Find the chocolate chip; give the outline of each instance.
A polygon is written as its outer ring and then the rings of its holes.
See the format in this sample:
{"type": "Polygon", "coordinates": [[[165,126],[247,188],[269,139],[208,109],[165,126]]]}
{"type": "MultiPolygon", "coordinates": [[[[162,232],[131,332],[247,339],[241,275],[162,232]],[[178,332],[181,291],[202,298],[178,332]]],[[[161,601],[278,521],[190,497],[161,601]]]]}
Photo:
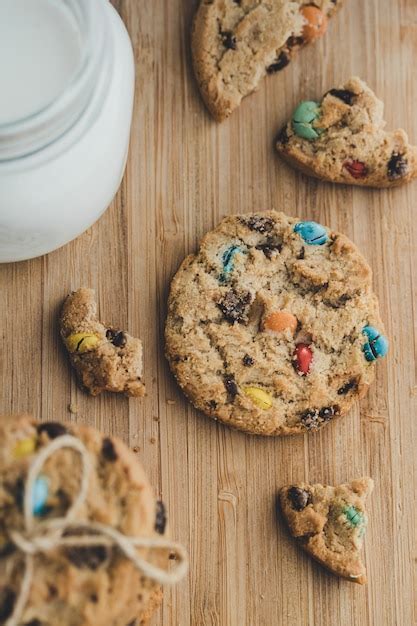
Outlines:
{"type": "Polygon", "coordinates": [[[394,152],[392,155],[387,167],[388,171],[388,177],[393,180],[401,178],[408,174],[408,160],[402,155],[394,152]]]}
{"type": "Polygon", "coordinates": [[[226,319],[231,323],[236,323],[234,322],[242,323],[247,321],[248,313],[248,306],[251,301],[251,296],[249,292],[241,292],[239,293],[234,290],[229,290],[218,304],[219,307],[226,319]]]}
{"type": "Polygon", "coordinates": [[[221,31],[220,34],[224,47],[228,49],[236,50],[237,44],[236,38],[231,31],[221,31]]]}
{"type": "Polygon", "coordinates": [[[54,439],[64,435],[68,433],[68,429],[60,423],[56,422],[47,422],[37,425],[37,431],[40,436],[44,432],[50,439],[54,439]]]}
{"type": "Polygon", "coordinates": [[[287,131],[287,125],[286,125],[282,127],[277,137],[277,143],[284,145],[288,144],[289,140],[289,137],[287,131]]]}
{"type": "Polygon", "coordinates": [[[356,94],[349,90],[339,89],[331,89],[328,93],[333,96],[341,100],[346,104],[351,106],[353,103],[356,96],[356,94]]]}
{"type": "Polygon", "coordinates": [[[237,385],[233,376],[229,375],[227,375],[224,380],[224,384],[227,392],[231,399],[234,400],[234,399],[238,393],[238,389],[237,385]]]}
{"type": "Polygon", "coordinates": [[[290,59],[288,55],[283,51],[282,51],[279,56],[277,60],[269,66],[267,67],[267,71],[269,74],[278,72],[279,71],[283,69],[290,63],[290,59]]]}
{"type": "Polygon", "coordinates": [[[209,404],[210,409],[215,410],[217,407],[218,406],[216,401],[215,400],[211,400],[210,399],[209,404]]]}
{"type": "Polygon", "coordinates": [[[283,245],[281,241],[275,238],[268,238],[266,242],[257,245],[255,248],[262,251],[268,259],[271,259],[273,252],[281,253],[283,245]]]}
{"type": "Polygon", "coordinates": [[[165,531],[167,519],[165,506],[162,500],[157,500],[157,505],[155,527],[156,532],[162,535],[165,531]]]}
{"type": "Polygon", "coordinates": [[[244,219],[245,223],[249,229],[257,232],[264,233],[272,231],[274,227],[274,222],[271,218],[260,215],[254,215],[249,218],[245,220],[244,219]]]}
{"type": "Polygon", "coordinates": [[[347,302],[353,298],[348,294],[342,294],[344,295],[340,296],[338,300],[334,301],[326,300],[322,300],[325,305],[330,307],[334,309],[339,309],[345,306],[346,302],[347,302]]]}
{"type": "Polygon", "coordinates": [[[41,621],[37,619],[34,619],[30,621],[25,623],[24,626],[42,626],[42,622],[41,621]]]}
{"type": "Polygon", "coordinates": [[[118,458],[114,445],[111,439],[109,438],[104,438],[103,441],[102,445],[102,449],[101,451],[103,456],[107,461],[111,462],[115,462],[118,458]]]}
{"type": "Polygon", "coordinates": [[[298,260],[304,260],[305,256],[305,247],[302,247],[298,256],[297,257],[298,260]]]}
{"type": "Polygon", "coordinates": [[[346,395],[351,391],[353,391],[357,389],[358,385],[358,380],[356,379],[351,379],[344,385],[340,388],[338,390],[338,394],[341,395],[346,395]]]}
{"type": "Polygon", "coordinates": [[[123,331],[112,329],[111,328],[106,331],[106,338],[115,346],[120,348],[125,346],[127,342],[127,338],[125,333],[123,331]]]}
{"type": "Polygon", "coordinates": [[[292,36],[290,37],[289,37],[286,43],[287,47],[290,49],[302,46],[305,42],[304,38],[301,36],[292,36]]]}
{"type": "Polygon", "coordinates": [[[318,414],[316,410],[308,410],[301,415],[301,421],[305,427],[306,428],[310,430],[318,427],[318,414]]]}
{"type": "Polygon", "coordinates": [[[254,358],[247,354],[242,359],[244,366],[249,367],[253,365],[255,361],[254,358]]]}
{"type": "Polygon", "coordinates": [[[320,428],[324,424],[331,420],[334,415],[338,414],[340,410],[338,406],[334,406],[332,407],[325,407],[319,410],[315,409],[304,412],[301,416],[301,421],[304,426],[307,430],[312,430],[320,428]]]}
{"type": "Polygon", "coordinates": [[[335,408],[333,407],[323,407],[319,412],[319,417],[326,421],[330,420],[334,415],[335,413],[335,408]]]}
{"type": "MultiPolygon", "coordinates": [[[[64,550],[67,557],[78,569],[89,569],[93,571],[97,570],[109,557],[109,550],[104,546],[96,545],[98,546],[84,547],[68,547],[64,550]]],[[[64,537],[73,536],[82,536],[87,533],[75,530],[72,530],[64,532],[64,537]]],[[[94,535],[95,533],[91,532],[86,534],[94,535]]]]}
{"type": "Polygon", "coordinates": [[[11,615],[13,611],[16,598],[16,594],[11,588],[6,586],[0,589],[0,622],[6,621],[11,615]]]}
{"type": "Polygon", "coordinates": [[[291,487],[287,493],[289,499],[291,503],[292,508],[297,511],[301,511],[306,508],[306,507],[311,501],[311,494],[306,490],[296,487],[291,487]]]}

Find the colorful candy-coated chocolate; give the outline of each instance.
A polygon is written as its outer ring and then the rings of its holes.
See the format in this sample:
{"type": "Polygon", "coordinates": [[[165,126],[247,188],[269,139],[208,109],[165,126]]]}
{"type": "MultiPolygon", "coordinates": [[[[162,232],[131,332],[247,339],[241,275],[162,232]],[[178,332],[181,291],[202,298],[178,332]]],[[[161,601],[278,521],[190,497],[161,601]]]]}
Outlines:
{"type": "Polygon", "coordinates": [[[294,232],[298,233],[302,238],[304,242],[310,245],[324,245],[328,240],[328,235],[326,229],[322,225],[317,223],[313,221],[306,221],[297,223],[294,227],[294,232]]]}
{"type": "Polygon", "coordinates": [[[362,332],[366,336],[368,340],[364,343],[363,349],[365,356],[366,360],[370,362],[374,361],[378,358],[382,358],[387,354],[389,345],[388,339],[385,336],[381,335],[377,329],[369,325],[364,327],[362,332]]]}
{"type": "Polygon", "coordinates": [[[351,526],[355,527],[360,526],[364,524],[364,517],[362,513],[363,512],[358,511],[354,506],[350,506],[344,509],[344,513],[347,519],[351,526]]]}
{"type": "Polygon", "coordinates": [[[295,362],[297,371],[302,375],[306,375],[309,374],[313,358],[313,354],[311,349],[309,345],[300,343],[296,346],[295,353],[295,362]]]}
{"type": "Polygon", "coordinates": [[[244,390],[245,395],[249,397],[255,405],[264,410],[267,410],[271,408],[273,403],[272,397],[266,392],[262,389],[257,387],[246,387],[244,390]]]}
{"type": "Polygon", "coordinates": [[[328,19],[321,9],[313,5],[305,5],[300,10],[306,22],[304,26],[302,34],[303,39],[307,44],[322,36],[326,33],[328,25],[328,19]]]}
{"type": "Polygon", "coordinates": [[[47,478],[40,475],[36,480],[33,487],[32,496],[32,508],[34,516],[40,516],[44,514],[48,498],[49,490],[49,482],[47,478]]]}
{"type": "Polygon", "coordinates": [[[351,161],[346,161],[343,166],[349,173],[354,179],[361,179],[367,177],[368,171],[366,166],[363,162],[356,160],[351,161]]]}
{"type": "Polygon", "coordinates": [[[84,353],[94,349],[99,345],[100,339],[96,334],[92,333],[83,332],[70,335],[65,340],[66,345],[68,350],[73,353],[77,352],[80,353],[84,353]]]}
{"type": "Polygon", "coordinates": [[[298,322],[297,318],[292,314],[286,311],[274,311],[265,318],[264,324],[264,328],[273,332],[279,333],[289,329],[293,335],[297,328],[298,322]]]}
{"type": "Polygon", "coordinates": [[[15,458],[19,459],[33,454],[36,449],[36,438],[26,438],[19,441],[16,445],[13,451],[15,458]]]}
{"type": "Polygon", "coordinates": [[[320,115],[320,104],[314,101],[303,101],[298,105],[293,114],[292,119],[292,124],[294,132],[301,137],[309,140],[313,140],[318,138],[322,131],[318,128],[314,128],[312,124],[320,115]]]}
{"type": "Polygon", "coordinates": [[[236,254],[242,251],[242,247],[237,245],[232,245],[231,247],[227,248],[223,254],[222,258],[223,266],[223,277],[233,271],[234,265],[234,259],[236,254]]]}

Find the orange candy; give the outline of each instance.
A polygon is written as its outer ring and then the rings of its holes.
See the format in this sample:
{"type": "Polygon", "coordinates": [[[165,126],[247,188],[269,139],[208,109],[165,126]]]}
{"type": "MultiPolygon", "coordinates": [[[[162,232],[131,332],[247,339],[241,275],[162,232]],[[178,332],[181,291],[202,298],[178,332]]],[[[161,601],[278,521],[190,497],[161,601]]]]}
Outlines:
{"type": "Polygon", "coordinates": [[[309,43],[323,35],[324,35],[327,30],[328,23],[328,19],[321,9],[313,5],[306,5],[301,8],[301,13],[307,22],[304,26],[302,36],[305,42],[309,43]]]}
{"type": "Polygon", "coordinates": [[[293,335],[296,331],[298,322],[296,317],[290,313],[285,311],[275,311],[266,318],[264,322],[264,328],[271,331],[276,332],[282,332],[286,330],[286,329],[290,329],[293,335]]]}

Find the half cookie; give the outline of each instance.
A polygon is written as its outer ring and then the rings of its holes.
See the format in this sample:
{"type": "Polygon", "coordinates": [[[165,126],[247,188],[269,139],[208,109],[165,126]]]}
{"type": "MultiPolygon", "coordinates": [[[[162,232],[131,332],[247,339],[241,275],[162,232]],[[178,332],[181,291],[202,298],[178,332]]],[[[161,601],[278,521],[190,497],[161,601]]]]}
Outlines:
{"type": "Polygon", "coordinates": [[[367,583],[366,572],[360,553],[368,520],[365,508],[365,500],[372,491],[374,484],[371,478],[363,478],[336,487],[324,486],[320,484],[310,485],[303,483],[282,488],[280,494],[281,508],[291,534],[305,551],[334,574],[360,584],[367,583]]]}
{"type": "Polygon", "coordinates": [[[166,327],[166,353],[172,369],[181,387],[194,404],[208,415],[229,425],[250,433],[266,435],[286,435],[315,431],[348,410],[356,398],[365,394],[374,377],[376,360],[387,353],[387,345],[371,281],[371,270],[358,250],[345,236],[313,222],[305,222],[273,211],[225,218],[216,229],[205,236],[197,253],[186,258],[172,282],[166,327]]]}
{"type": "Polygon", "coordinates": [[[128,396],[140,397],[145,395],[145,387],[142,381],[143,358],[142,353],[142,344],[140,340],[131,336],[126,332],[102,324],[97,317],[97,308],[94,291],[90,289],[81,288],[68,296],[63,306],[60,321],[60,332],[81,386],[95,396],[104,391],[123,393],[128,396]]]}
{"type": "Polygon", "coordinates": [[[243,98],[255,90],[264,76],[281,70],[288,64],[293,53],[302,46],[313,41],[325,33],[328,20],[341,4],[343,0],[318,0],[313,3],[306,0],[202,0],[195,18],[192,36],[192,50],[195,73],[205,103],[215,119],[221,121],[228,117],[240,104],[243,98]]]}
{"type": "Polygon", "coordinates": [[[365,83],[358,78],[351,78],[346,84],[325,94],[321,102],[307,101],[300,103],[293,113],[292,118],[279,134],[276,146],[280,156],[290,164],[308,175],[331,182],[381,188],[398,186],[409,181],[417,176],[417,147],[410,145],[405,131],[401,129],[391,132],[386,132],[383,117],[383,104],[365,83]]]}

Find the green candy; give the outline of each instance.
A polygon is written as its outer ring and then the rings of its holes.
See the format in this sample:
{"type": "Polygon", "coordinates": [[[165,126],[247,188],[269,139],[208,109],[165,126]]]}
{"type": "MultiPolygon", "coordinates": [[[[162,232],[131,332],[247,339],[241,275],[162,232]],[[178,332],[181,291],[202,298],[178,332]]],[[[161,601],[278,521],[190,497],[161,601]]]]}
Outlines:
{"type": "Polygon", "coordinates": [[[320,104],[314,101],[303,101],[298,105],[293,114],[292,121],[293,131],[299,136],[308,140],[313,140],[318,138],[322,131],[313,127],[312,124],[320,115],[320,104]]]}
{"type": "Polygon", "coordinates": [[[359,511],[353,506],[351,506],[344,509],[344,513],[348,521],[352,527],[364,526],[365,520],[363,514],[359,511]]]}

